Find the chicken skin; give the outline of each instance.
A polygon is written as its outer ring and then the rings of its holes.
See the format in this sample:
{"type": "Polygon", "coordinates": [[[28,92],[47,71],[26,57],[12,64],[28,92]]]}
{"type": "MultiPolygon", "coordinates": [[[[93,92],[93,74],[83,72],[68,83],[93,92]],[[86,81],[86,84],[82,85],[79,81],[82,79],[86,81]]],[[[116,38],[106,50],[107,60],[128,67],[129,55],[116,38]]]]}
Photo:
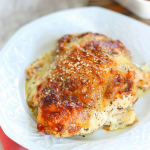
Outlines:
{"type": "Polygon", "coordinates": [[[27,84],[27,99],[28,105],[36,109],[37,111],[37,126],[38,132],[52,135],[56,137],[70,137],[74,135],[83,135],[88,134],[105,125],[109,126],[109,130],[113,130],[118,128],[122,128],[126,126],[134,123],[136,119],[136,115],[134,111],[129,109],[137,100],[136,96],[137,88],[139,87],[144,89],[148,89],[150,85],[150,73],[142,70],[136,67],[133,62],[130,53],[119,40],[114,41],[103,35],[89,32],[78,35],[66,35],[58,40],[56,49],[51,54],[49,58],[47,53],[37,61],[30,65],[26,70],[28,83],[27,84]],[[29,83],[34,82],[34,86],[29,86],[29,83]],[[43,73],[41,74],[41,69],[43,73]]]}

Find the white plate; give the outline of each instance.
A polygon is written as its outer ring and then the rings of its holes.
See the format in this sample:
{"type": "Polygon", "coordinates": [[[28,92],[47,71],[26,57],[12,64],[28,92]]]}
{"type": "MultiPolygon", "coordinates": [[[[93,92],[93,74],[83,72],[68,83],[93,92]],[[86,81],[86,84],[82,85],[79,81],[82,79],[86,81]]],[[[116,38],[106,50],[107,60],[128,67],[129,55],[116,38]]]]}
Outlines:
{"type": "Polygon", "coordinates": [[[88,149],[115,150],[128,149],[126,150],[135,149],[137,150],[142,149],[147,149],[150,145],[150,109],[149,111],[150,103],[150,92],[146,94],[143,98],[140,98],[134,108],[140,121],[132,126],[126,128],[126,129],[108,133],[105,131],[100,129],[95,132],[92,135],[84,137],[78,136],[74,136],[70,138],[63,138],[59,139],[48,135],[37,134],[36,121],[30,112],[26,103],[25,92],[25,81],[26,77],[25,72],[26,67],[43,53],[54,48],[57,40],[59,38],[65,34],[71,33],[80,33],[90,31],[104,34],[113,39],[118,39],[130,50],[135,61],[140,64],[147,62],[150,67],[150,44],[149,40],[150,36],[150,28],[146,25],[127,17],[108,10],[97,7],[89,7],[87,8],[81,8],[63,11],[49,15],[27,25],[18,31],[11,39],[2,50],[0,60],[0,116],[1,125],[5,133],[12,139],[23,146],[29,149],[36,150],[38,149],[43,150],[47,149],[54,150],[58,149],[65,150],[70,150],[68,149],[77,150],[88,149]]]}

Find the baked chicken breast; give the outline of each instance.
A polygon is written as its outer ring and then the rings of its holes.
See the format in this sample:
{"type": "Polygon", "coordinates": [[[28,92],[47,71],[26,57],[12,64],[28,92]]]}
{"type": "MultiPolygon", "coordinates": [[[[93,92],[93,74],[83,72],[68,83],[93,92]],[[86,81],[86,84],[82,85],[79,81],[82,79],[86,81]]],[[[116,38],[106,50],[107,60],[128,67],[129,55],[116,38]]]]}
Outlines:
{"type": "Polygon", "coordinates": [[[139,87],[145,90],[149,88],[150,84],[150,73],[142,70],[136,67],[133,62],[130,53],[119,40],[114,41],[103,35],[89,32],[84,34],[76,35],[66,35],[58,40],[56,49],[52,52],[44,55],[26,69],[27,77],[26,92],[27,90],[27,101],[29,106],[32,107],[37,115],[37,128],[39,133],[51,134],[56,137],[69,137],[75,135],[83,135],[88,134],[103,126],[110,130],[113,130],[119,128],[123,128],[136,122],[136,115],[134,111],[129,109],[137,100],[136,94],[138,86],[139,87]]]}

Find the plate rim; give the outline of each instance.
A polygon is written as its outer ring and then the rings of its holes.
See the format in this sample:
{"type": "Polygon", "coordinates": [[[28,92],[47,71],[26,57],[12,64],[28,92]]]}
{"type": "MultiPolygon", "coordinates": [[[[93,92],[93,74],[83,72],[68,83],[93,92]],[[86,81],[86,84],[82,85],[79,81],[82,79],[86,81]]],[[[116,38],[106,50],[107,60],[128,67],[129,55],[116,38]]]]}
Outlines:
{"type": "MultiPolygon", "coordinates": [[[[148,29],[150,30],[150,27],[146,24],[139,21],[130,17],[124,15],[113,11],[112,10],[108,10],[108,9],[96,6],[88,6],[90,7],[85,7],[73,8],[59,11],[52,13],[30,22],[23,26],[18,30],[15,33],[6,43],[1,50],[0,55],[0,64],[2,60],[3,59],[1,59],[6,51],[7,51],[8,47],[12,44],[15,39],[24,32],[24,30],[28,29],[29,26],[30,28],[38,23],[41,23],[42,21],[46,21],[46,20],[51,18],[53,16],[58,15],[63,13],[67,13],[80,10],[81,11],[82,9],[82,11],[86,10],[90,9],[88,10],[97,9],[104,10],[111,13],[119,15],[122,17],[122,16],[133,21],[135,21],[143,25],[148,29]]],[[[11,132],[9,132],[9,130],[5,125],[5,123],[1,116],[0,118],[0,125],[6,135],[11,139],[20,145],[28,149],[34,149],[31,145],[20,138],[19,140],[18,136],[15,133],[11,132]]],[[[41,150],[42,150],[46,149],[39,146],[36,143],[36,148],[35,148],[36,150],[38,146],[41,150]]],[[[0,114],[2,114],[2,109],[0,109],[0,114]]],[[[0,108],[2,107],[0,104],[0,108]]]]}

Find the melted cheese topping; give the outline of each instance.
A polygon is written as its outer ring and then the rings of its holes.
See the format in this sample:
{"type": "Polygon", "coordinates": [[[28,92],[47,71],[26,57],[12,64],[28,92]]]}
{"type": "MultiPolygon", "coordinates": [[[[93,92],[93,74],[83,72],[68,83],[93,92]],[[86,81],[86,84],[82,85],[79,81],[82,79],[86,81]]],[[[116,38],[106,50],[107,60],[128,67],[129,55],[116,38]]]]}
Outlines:
{"type": "MultiPolygon", "coordinates": [[[[42,79],[44,75],[45,77],[47,72],[50,68],[50,64],[51,58],[53,51],[52,51],[48,53],[45,53],[38,59],[29,66],[26,70],[27,71],[28,73],[28,77],[26,81],[26,87],[27,103],[29,104],[31,99],[31,98],[35,92],[37,86],[40,82],[42,79]],[[28,72],[30,69],[33,72],[28,72]]],[[[117,119],[116,117],[112,117],[112,116],[107,117],[107,115],[104,116],[106,116],[102,123],[103,125],[106,120],[106,125],[109,124],[110,125],[109,130],[114,130],[120,128],[124,128],[127,126],[124,124],[118,124],[120,123],[117,119]],[[111,123],[108,123],[109,121],[110,120],[111,123]]],[[[31,111],[36,118],[38,113],[38,108],[36,107],[31,107],[33,106],[28,105],[31,111]]],[[[125,61],[126,63],[128,63],[128,59],[123,59],[120,57],[116,57],[116,60],[119,60],[120,64],[120,66],[123,66],[125,61]]],[[[80,135],[80,132],[84,133],[85,134],[91,133],[91,129],[88,128],[84,129],[82,127],[81,131],[76,135],[80,135]]],[[[143,95],[143,91],[142,89],[138,89],[137,92],[137,97],[141,96],[143,95]]],[[[93,121],[93,128],[96,121],[93,121]]],[[[100,120],[96,123],[98,123],[102,120],[100,120]]],[[[100,116],[102,115],[101,113],[100,116]]],[[[100,118],[102,117],[97,117],[100,118]]],[[[95,116],[95,113],[94,114],[95,116]]]]}
{"type": "MultiPolygon", "coordinates": [[[[50,67],[50,64],[51,58],[53,51],[52,51],[48,53],[44,53],[41,58],[38,59],[29,66],[26,70],[27,71],[31,69],[34,72],[31,72],[26,81],[26,86],[25,91],[26,89],[27,100],[28,104],[29,104],[31,98],[35,92],[37,86],[40,82],[43,76],[45,76],[48,69],[49,71],[50,67]]],[[[105,115],[106,116],[102,124],[106,121],[104,128],[104,129],[109,130],[123,129],[124,128],[127,126],[124,122],[122,123],[120,123],[120,120],[116,117],[121,115],[123,114],[118,113],[112,117],[112,115],[108,117],[105,115]],[[109,127],[106,126],[109,125],[109,127]]],[[[119,63],[120,62],[119,66],[123,67],[121,66],[127,67],[123,64],[127,64],[129,60],[121,57],[116,57],[116,61],[117,59],[119,63]]],[[[38,108],[36,107],[31,107],[33,106],[28,105],[31,111],[34,116],[37,117],[38,112],[38,108]]],[[[145,93],[145,91],[139,88],[137,90],[136,97],[142,97],[145,93]]],[[[76,135],[80,135],[80,133],[82,133],[86,134],[91,133],[91,129],[89,128],[82,129],[84,128],[82,128],[80,132],[76,135]]],[[[133,124],[135,115],[134,111],[128,111],[130,112],[125,114],[127,114],[127,115],[131,113],[132,112],[132,113],[131,117],[128,116],[128,119],[132,120],[130,124],[133,124]],[[134,116],[133,118],[132,116],[133,114],[134,116]]],[[[147,70],[147,67],[144,69],[144,66],[142,70],[147,70]]],[[[93,121],[93,127],[95,122],[96,123],[96,121],[93,121]]],[[[100,119],[97,123],[100,123],[101,120],[100,119]]],[[[102,117],[97,117],[100,118],[102,117]]],[[[125,116],[124,117],[125,119],[125,116]]]]}
{"type": "Polygon", "coordinates": [[[90,34],[89,35],[80,37],[74,37],[70,38],[70,35],[66,36],[59,40],[55,52],[44,53],[43,56],[33,63],[26,69],[27,77],[26,88],[27,102],[35,117],[38,113],[38,126],[37,126],[39,133],[51,134],[57,137],[65,137],[75,135],[84,135],[92,132],[101,127],[104,123],[110,125],[110,130],[121,128],[134,123],[136,117],[135,112],[131,110],[126,109],[134,104],[137,86],[136,85],[136,66],[131,61],[129,53],[119,41],[110,41],[107,37],[90,34]],[[117,113],[113,114],[111,110],[117,110],[117,113]],[[124,108],[124,112],[120,111],[124,108]]]}

